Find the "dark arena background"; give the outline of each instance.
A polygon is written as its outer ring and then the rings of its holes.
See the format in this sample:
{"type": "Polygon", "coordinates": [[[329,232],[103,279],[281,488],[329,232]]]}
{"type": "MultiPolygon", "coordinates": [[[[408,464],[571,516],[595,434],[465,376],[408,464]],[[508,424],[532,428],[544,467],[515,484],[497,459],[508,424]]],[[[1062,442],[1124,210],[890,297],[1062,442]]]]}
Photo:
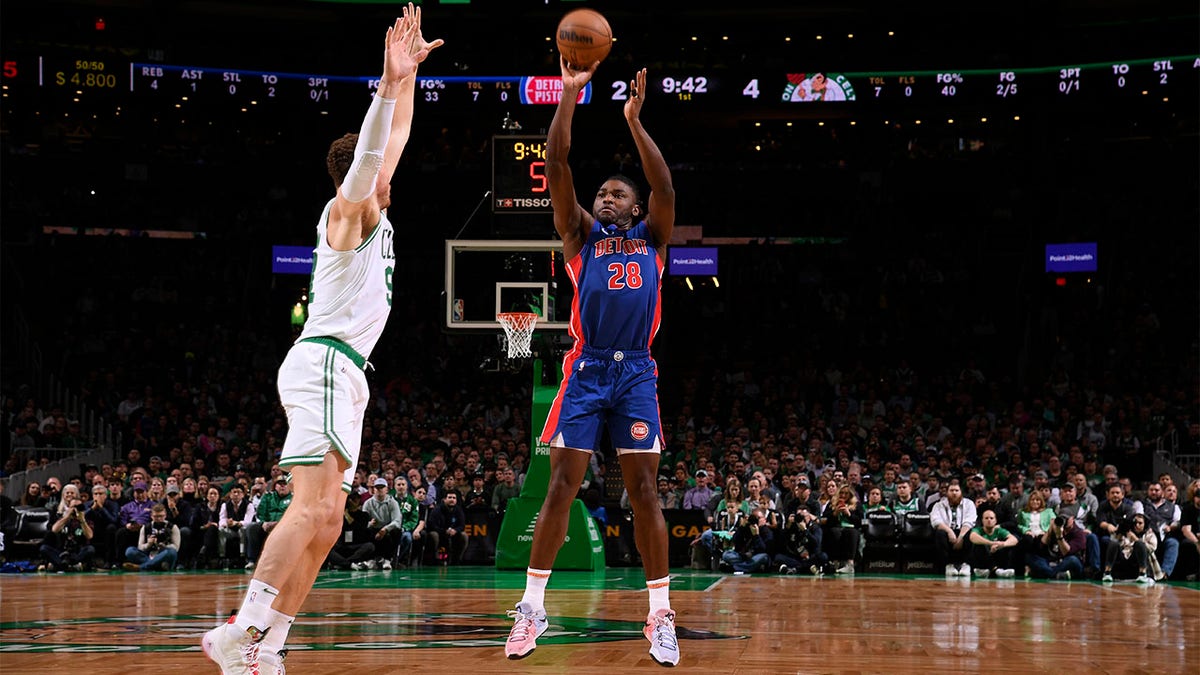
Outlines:
{"type": "MultiPolygon", "coordinates": [[[[1200,482],[1200,14],[1193,3],[1124,0],[964,3],[431,0],[422,4],[425,36],[447,41],[419,68],[412,133],[392,183],[396,301],[368,377],[372,391],[354,494],[376,476],[460,488],[468,504],[468,546],[460,562],[424,549],[386,569],[373,560],[323,571],[288,640],[290,672],[611,672],[615,668],[653,669],[642,635],[646,592],[616,455],[599,451],[582,492],[603,537],[603,565],[555,571],[546,597],[552,627],[528,660],[508,662],[501,652],[526,575],[504,563],[504,466],[521,482],[539,450],[538,390],[552,385],[569,338],[561,326],[536,332],[532,359],[508,359],[494,309],[537,309],[547,324],[566,321],[572,297],[559,254],[519,243],[555,240],[543,163],[559,71],[553,37],[559,17],[580,6],[603,12],[617,39],[576,110],[570,159],[582,203],[608,175],[625,173],[648,190],[622,111],[636,69],[649,69],[642,120],[672,169],[678,216],[662,286],[662,327],[653,342],[665,443],[659,488],[667,524],[683,670],[699,672],[1047,672],[1198,673],[1200,482]],[[781,552],[796,483],[848,485],[865,506],[879,487],[886,508],[904,480],[931,506],[956,482],[981,508],[996,485],[1005,525],[1023,541],[1013,577],[947,574],[933,536],[892,513],[885,523],[865,512],[835,570],[749,560],[745,571],[702,544],[704,530],[726,528],[716,502],[684,509],[700,470],[719,488],[731,477],[770,488],[756,501],[779,519],[771,554],[781,552]],[[1078,474],[1074,502],[1095,505],[1078,523],[1096,534],[1112,486],[1139,512],[1165,498],[1179,507],[1158,544],[1158,583],[1100,580],[1103,561],[1087,551],[1074,575],[1042,572],[1025,502],[1041,491],[1055,512],[1078,474]],[[487,242],[479,253],[450,253],[458,241],[487,242]],[[471,500],[476,472],[486,497],[471,500]]],[[[382,37],[402,5],[373,1],[12,0],[0,5],[0,224],[0,369],[3,565],[0,577],[0,671],[217,672],[199,649],[200,636],[236,609],[251,575],[237,540],[215,553],[190,526],[173,570],[129,571],[119,533],[96,531],[94,558],[59,567],[46,554],[64,486],[102,480],[121,503],[141,478],[157,500],[178,483],[183,501],[204,502],[203,486],[269,488],[287,426],[274,377],[305,316],[315,224],[333,189],[323,163],[331,140],[357,130],[379,77],[382,37]]]]}

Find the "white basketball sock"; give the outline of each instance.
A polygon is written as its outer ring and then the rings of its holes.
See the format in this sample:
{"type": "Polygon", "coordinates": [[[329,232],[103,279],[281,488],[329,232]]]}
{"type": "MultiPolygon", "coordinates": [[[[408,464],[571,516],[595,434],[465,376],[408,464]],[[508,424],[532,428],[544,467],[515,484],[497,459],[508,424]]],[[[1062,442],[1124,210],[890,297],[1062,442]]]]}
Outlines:
{"type": "Polygon", "coordinates": [[[521,602],[526,604],[535,612],[544,612],[544,594],[551,574],[551,570],[539,570],[531,567],[527,569],[526,587],[524,595],[521,602]]]}
{"type": "Polygon", "coordinates": [[[652,614],[661,609],[670,609],[669,596],[669,589],[670,579],[669,575],[660,579],[652,580],[648,580],[646,583],[649,593],[650,614],[652,614]]]}

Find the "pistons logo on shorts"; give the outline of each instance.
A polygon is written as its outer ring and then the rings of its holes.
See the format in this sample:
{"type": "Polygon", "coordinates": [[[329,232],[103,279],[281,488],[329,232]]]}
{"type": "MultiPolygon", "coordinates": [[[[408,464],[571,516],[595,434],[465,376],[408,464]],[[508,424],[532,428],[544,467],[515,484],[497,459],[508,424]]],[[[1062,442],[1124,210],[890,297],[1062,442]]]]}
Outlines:
{"type": "Polygon", "coordinates": [[[647,424],[641,420],[632,424],[630,430],[631,437],[635,440],[640,441],[645,440],[649,434],[649,428],[647,424]]]}

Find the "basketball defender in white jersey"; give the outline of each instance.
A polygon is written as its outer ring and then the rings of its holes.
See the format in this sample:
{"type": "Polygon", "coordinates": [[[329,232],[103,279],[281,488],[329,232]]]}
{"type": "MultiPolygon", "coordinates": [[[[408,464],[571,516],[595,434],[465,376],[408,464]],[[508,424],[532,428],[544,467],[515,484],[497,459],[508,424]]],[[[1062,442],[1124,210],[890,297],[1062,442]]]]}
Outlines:
{"type": "Polygon", "coordinates": [[[331,145],[326,164],[337,190],[318,220],[308,320],[279,370],[278,387],[290,424],[279,464],[291,471],[294,499],[264,548],[240,610],[227,623],[206,633],[202,643],[206,655],[220,666],[223,675],[282,675],[282,651],[291,623],[306,598],[328,552],[340,533],[344,502],[358,459],[368,388],[363,368],[386,323],[392,302],[393,229],[385,214],[390,201],[390,182],[410,132],[417,65],[443,41],[426,42],[421,35],[420,11],[410,4],[387,32],[383,75],[359,134],[348,134],[331,145]]]}

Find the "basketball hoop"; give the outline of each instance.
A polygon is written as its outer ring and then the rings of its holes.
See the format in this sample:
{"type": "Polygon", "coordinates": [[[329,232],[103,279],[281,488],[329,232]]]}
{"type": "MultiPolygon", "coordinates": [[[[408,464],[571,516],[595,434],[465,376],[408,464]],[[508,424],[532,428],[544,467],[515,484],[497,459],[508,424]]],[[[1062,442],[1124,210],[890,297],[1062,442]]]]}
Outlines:
{"type": "Polygon", "coordinates": [[[497,314],[497,321],[504,327],[507,349],[507,355],[509,359],[528,358],[532,356],[531,346],[531,339],[538,317],[537,313],[527,312],[505,312],[497,314]]]}

